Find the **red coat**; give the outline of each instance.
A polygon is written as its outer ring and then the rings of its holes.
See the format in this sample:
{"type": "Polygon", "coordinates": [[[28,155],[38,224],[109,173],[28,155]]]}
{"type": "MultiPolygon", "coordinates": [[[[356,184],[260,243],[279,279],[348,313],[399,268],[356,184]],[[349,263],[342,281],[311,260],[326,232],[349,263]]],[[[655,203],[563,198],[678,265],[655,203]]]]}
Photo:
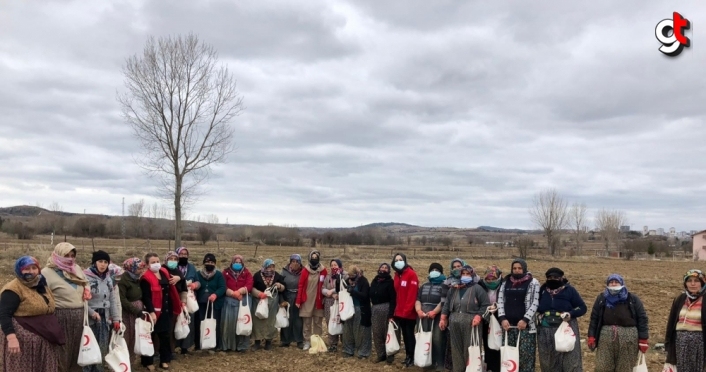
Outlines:
{"type": "MultiPolygon", "coordinates": [[[[163,299],[162,296],[162,289],[158,279],[151,271],[147,270],[142,276],[142,280],[144,280],[150,284],[152,302],[155,309],[155,314],[158,318],[164,309],[161,309],[163,299]]],[[[182,310],[180,296],[174,285],[169,285],[169,292],[172,308],[172,313],[176,315],[180,314],[182,310]]],[[[171,276],[166,269],[162,267],[160,270],[160,275],[164,278],[170,279],[171,276]]]]}
{"type": "Polygon", "coordinates": [[[394,316],[399,318],[413,320],[417,319],[415,304],[417,299],[419,284],[416,272],[408,265],[402,272],[401,274],[395,271],[394,281],[394,285],[396,293],[396,305],[394,313],[394,316]]]}
{"type": "Polygon", "coordinates": [[[240,275],[238,275],[237,279],[235,278],[232,270],[228,269],[223,271],[223,275],[225,279],[226,287],[232,291],[236,291],[241,288],[245,287],[248,293],[250,293],[253,287],[253,277],[247,268],[243,268],[243,269],[240,275]]]}
{"type": "MultiPolygon", "coordinates": [[[[306,290],[308,285],[309,275],[309,271],[307,268],[303,268],[300,277],[295,305],[300,305],[304,304],[307,300],[307,295],[306,290]]],[[[316,295],[315,309],[324,309],[323,298],[322,291],[321,290],[323,285],[324,279],[328,273],[325,267],[319,274],[319,279],[317,284],[316,295]]]]}

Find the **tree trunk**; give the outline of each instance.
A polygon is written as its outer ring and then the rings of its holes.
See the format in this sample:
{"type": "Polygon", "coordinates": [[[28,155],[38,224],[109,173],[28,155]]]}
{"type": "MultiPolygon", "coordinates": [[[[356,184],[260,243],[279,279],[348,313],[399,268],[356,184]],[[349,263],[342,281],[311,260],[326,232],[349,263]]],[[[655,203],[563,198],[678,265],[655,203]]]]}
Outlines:
{"type": "Polygon", "coordinates": [[[176,180],[174,200],[175,220],[175,249],[182,246],[181,244],[182,226],[182,205],[181,201],[182,193],[182,179],[177,175],[176,180]]]}

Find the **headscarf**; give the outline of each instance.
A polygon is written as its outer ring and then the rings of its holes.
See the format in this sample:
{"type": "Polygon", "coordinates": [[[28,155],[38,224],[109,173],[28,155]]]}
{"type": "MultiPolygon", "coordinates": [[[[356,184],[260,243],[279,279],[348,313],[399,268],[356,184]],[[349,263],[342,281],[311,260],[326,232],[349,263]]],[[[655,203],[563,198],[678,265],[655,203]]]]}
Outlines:
{"type": "Polygon", "coordinates": [[[458,287],[469,287],[475,284],[476,283],[475,279],[476,277],[475,272],[473,267],[469,265],[464,265],[461,269],[461,273],[460,277],[462,277],[464,271],[469,273],[471,277],[471,282],[465,285],[462,281],[458,280],[460,281],[457,284],[458,287]]]}
{"type": "Polygon", "coordinates": [[[166,265],[170,258],[173,257],[177,258],[177,262],[179,257],[178,255],[179,254],[174,251],[170,251],[166,253],[164,260],[164,265],[166,265]]]}
{"type": "Polygon", "coordinates": [[[309,253],[308,258],[309,262],[308,263],[310,269],[314,271],[318,270],[318,269],[321,265],[321,253],[317,250],[313,250],[309,253]],[[314,267],[312,266],[310,262],[312,257],[314,254],[317,255],[318,260],[319,260],[318,264],[314,267]]]}
{"type": "Polygon", "coordinates": [[[331,262],[336,262],[338,266],[338,268],[336,269],[331,268],[331,273],[332,277],[339,277],[340,275],[343,271],[343,267],[341,259],[335,258],[330,261],[331,262]]]}
{"type": "Polygon", "coordinates": [[[387,263],[383,263],[379,265],[379,266],[377,274],[375,278],[378,282],[382,282],[386,280],[391,279],[391,273],[390,275],[391,268],[389,264],[387,263]],[[383,274],[380,273],[380,269],[384,266],[388,267],[388,272],[387,272],[383,274]]]}
{"type": "Polygon", "coordinates": [[[127,259],[123,262],[123,268],[128,275],[134,280],[138,280],[139,278],[138,271],[145,266],[143,262],[140,258],[135,257],[127,259]]]}
{"type": "Polygon", "coordinates": [[[112,262],[111,262],[108,267],[108,269],[111,274],[112,275],[118,277],[123,275],[124,271],[120,266],[112,262]]]}
{"type": "Polygon", "coordinates": [[[606,281],[606,287],[610,281],[617,280],[623,288],[620,290],[618,294],[614,295],[609,291],[607,286],[604,292],[604,296],[606,300],[606,306],[611,309],[615,307],[616,304],[626,302],[628,295],[628,290],[624,285],[624,280],[622,276],[618,274],[610,274],[606,281]]]}
{"type": "Polygon", "coordinates": [[[509,277],[510,281],[512,284],[512,288],[516,288],[521,286],[524,283],[532,279],[532,274],[528,270],[526,261],[520,258],[516,258],[511,264],[511,269],[518,262],[521,266],[524,274],[521,278],[516,278],[512,271],[509,277]]]}
{"type": "Polygon", "coordinates": [[[14,268],[15,274],[19,281],[24,285],[30,288],[39,287],[37,286],[45,287],[46,282],[41,274],[36,275],[33,279],[27,281],[21,271],[31,266],[36,266],[39,270],[39,263],[37,259],[31,256],[23,256],[16,260],[14,268]]]}
{"type": "Polygon", "coordinates": [[[214,276],[218,269],[214,267],[214,270],[210,272],[206,270],[205,265],[206,262],[213,262],[215,266],[217,262],[215,255],[211,253],[208,253],[204,255],[204,257],[203,261],[204,267],[201,269],[200,274],[204,279],[209,280],[214,276]]]}
{"type": "Polygon", "coordinates": [[[182,247],[177,248],[175,249],[175,253],[178,255],[180,255],[182,251],[186,251],[187,255],[189,255],[189,252],[187,248],[182,246],[182,247]]]}
{"type": "Polygon", "coordinates": [[[706,277],[701,270],[691,269],[686,272],[683,279],[684,289],[685,287],[685,293],[689,299],[693,301],[701,297],[706,290],[706,277]],[[690,293],[687,288],[686,283],[690,277],[696,277],[700,281],[702,285],[702,289],[695,295],[690,293]]]}
{"type": "Polygon", "coordinates": [[[487,267],[484,278],[483,279],[484,283],[488,289],[493,290],[497,289],[501,281],[502,276],[502,272],[497,265],[492,265],[487,267]]]}
{"type": "Polygon", "coordinates": [[[465,261],[459,258],[454,258],[450,263],[450,277],[457,279],[461,278],[460,277],[460,271],[456,274],[455,275],[453,267],[455,262],[460,262],[462,267],[466,265],[465,261]]]}
{"type": "Polygon", "coordinates": [[[225,271],[229,273],[233,278],[237,280],[238,276],[244,272],[245,270],[245,263],[244,259],[242,255],[237,254],[232,257],[230,265],[227,267],[225,271]],[[234,264],[239,258],[241,265],[242,263],[242,268],[240,271],[236,271],[232,268],[232,264],[234,264]]]}
{"type": "Polygon", "coordinates": [[[48,260],[46,267],[56,270],[61,270],[65,279],[77,285],[86,286],[88,283],[83,272],[75,263],[75,258],[64,257],[72,251],[76,251],[76,248],[72,244],[65,242],[61,242],[55,246],[54,250],[48,260]]]}
{"type": "Polygon", "coordinates": [[[298,254],[292,254],[290,257],[289,261],[290,261],[287,265],[287,270],[291,273],[295,275],[297,275],[301,272],[303,268],[302,263],[302,259],[300,255],[298,254]],[[299,265],[299,269],[295,270],[294,271],[291,267],[291,261],[296,261],[299,265]]]}
{"type": "Polygon", "coordinates": [[[275,272],[274,270],[267,270],[268,268],[269,267],[275,264],[275,260],[269,258],[264,260],[261,271],[263,276],[267,278],[270,278],[274,276],[275,272]]]}
{"type": "MultiPolygon", "coordinates": [[[[186,265],[180,265],[179,263],[178,267],[184,277],[186,274],[188,270],[188,259],[186,265]]],[[[187,258],[189,254],[189,253],[188,249],[184,247],[180,247],[176,249],[175,252],[178,255],[180,255],[182,251],[185,251],[187,254],[187,258]]]]}

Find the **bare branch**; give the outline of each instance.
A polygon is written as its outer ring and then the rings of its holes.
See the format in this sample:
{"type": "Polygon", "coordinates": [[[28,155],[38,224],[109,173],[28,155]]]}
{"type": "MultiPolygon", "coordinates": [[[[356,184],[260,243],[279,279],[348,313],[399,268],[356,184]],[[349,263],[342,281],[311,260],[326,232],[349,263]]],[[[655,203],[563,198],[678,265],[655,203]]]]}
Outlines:
{"type": "Polygon", "coordinates": [[[533,204],[529,210],[530,218],[534,225],[543,230],[544,234],[547,239],[547,243],[550,254],[555,255],[558,238],[558,234],[567,226],[567,203],[558,193],[556,189],[548,189],[538,193],[533,200],[533,204]]]}

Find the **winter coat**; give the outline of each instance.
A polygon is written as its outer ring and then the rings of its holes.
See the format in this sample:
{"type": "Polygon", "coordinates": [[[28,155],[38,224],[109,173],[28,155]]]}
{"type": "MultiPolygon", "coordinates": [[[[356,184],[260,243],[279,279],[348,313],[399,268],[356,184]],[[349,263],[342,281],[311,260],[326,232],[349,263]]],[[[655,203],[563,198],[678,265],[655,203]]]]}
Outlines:
{"type": "Polygon", "coordinates": [[[361,318],[360,325],[364,327],[372,327],[371,317],[372,313],[371,309],[370,294],[370,285],[367,278],[361,276],[357,280],[355,287],[348,287],[350,288],[349,292],[354,299],[357,299],[360,304],[361,318]]]}
{"type": "Polygon", "coordinates": [[[200,286],[195,294],[197,301],[200,305],[199,307],[203,307],[205,308],[208,301],[208,297],[213,294],[217,294],[217,299],[214,301],[213,306],[214,310],[220,310],[223,306],[226,289],[225,279],[221,271],[214,269],[215,271],[213,276],[209,279],[204,278],[200,272],[197,276],[200,286]]]}
{"type": "MultiPolygon", "coordinates": [[[[666,363],[677,364],[676,341],[676,326],[679,319],[679,314],[686,301],[687,296],[684,292],[674,299],[669,316],[665,333],[665,339],[664,341],[667,354],[666,363]]],[[[702,301],[701,313],[702,329],[702,340],[706,346],[706,325],[703,324],[706,322],[706,306],[703,306],[703,298],[702,301]]],[[[704,355],[704,361],[706,364],[706,352],[704,355]]]]}
{"type": "Polygon", "coordinates": [[[546,312],[568,312],[573,320],[586,314],[587,310],[587,306],[576,289],[568,283],[569,282],[564,278],[564,284],[565,288],[552,297],[546,290],[546,285],[540,286],[539,305],[537,311],[540,315],[546,312]]]}
{"type": "Polygon", "coordinates": [[[460,288],[454,287],[451,288],[448,294],[441,313],[447,316],[454,313],[462,313],[483,316],[490,304],[486,291],[483,287],[476,285],[472,285],[466,289],[463,297],[461,297],[460,288]]]}
{"type": "Polygon", "coordinates": [[[241,273],[235,278],[233,270],[228,269],[224,270],[223,273],[227,289],[234,291],[236,291],[244,287],[245,287],[248,293],[252,292],[253,284],[253,276],[247,268],[243,268],[241,273]]]}
{"type": "MultiPolygon", "coordinates": [[[[633,320],[635,320],[638,333],[638,339],[649,339],[648,318],[644,307],[639,297],[629,292],[628,291],[627,303],[633,320]]],[[[606,305],[605,293],[600,293],[595,300],[590,317],[590,322],[588,330],[588,337],[594,337],[597,345],[600,337],[601,329],[603,326],[603,317],[606,305]]]]}
{"type": "Polygon", "coordinates": [[[122,308],[128,312],[136,316],[140,316],[143,310],[142,308],[138,308],[132,305],[131,303],[142,299],[142,291],[138,280],[134,280],[128,274],[124,274],[122,278],[118,283],[119,295],[122,308]]]}
{"type": "Polygon", "coordinates": [[[396,305],[396,294],[394,286],[394,280],[390,277],[389,277],[382,281],[378,280],[379,276],[376,276],[371,283],[370,292],[370,298],[373,306],[374,305],[389,303],[388,318],[389,319],[393,318],[396,305]]]}
{"type": "Polygon", "coordinates": [[[296,301],[295,304],[300,306],[300,316],[307,317],[302,312],[305,303],[306,303],[310,296],[315,296],[315,300],[313,310],[323,310],[323,296],[321,292],[324,280],[327,275],[327,270],[321,265],[318,266],[316,270],[312,270],[308,264],[302,271],[299,282],[296,301]],[[317,280],[316,290],[310,293],[307,290],[310,278],[310,275],[312,280],[317,280]]]}
{"type": "Polygon", "coordinates": [[[411,266],[406,266],[401,273],[396,271],[394,277],[394,286],[396,294],[396,304],[394,314],[395,317],[411,320],[416,320],[417,318],[415,307],[419,286],[417,274],[411,266]]]}
{"type": "Polygon", "coordinates": [[[92,297],[88,302],[88,312],[91,319],[98,309],[103,309],[105,317],[114,322],[118,322],[122,320],[122,316],[119,305],[120,300],[119,291],[113,276],[109,271],[102,278],[89,269],[85,269],[84,274],[88,282],[92,297]]]}
{"type": "MultiPolygon", "coordinates": [[[[529,325],[530,333],[536,333],[537,331],[536,324],[534,320],[536,314],[539,306],[540,292],[540,285],[537,279],[532,278],[529,283],[526,291],[524,305],[525,312],[523,318],[524,321],[529,325]]],[[[507,275],[501,286],[498,295],[498,312],[497,310],[498,320],[501,322],[506,319],[505,302],[505,294],[506,290],[511,290],[512,284],[510,280],[510,275],[507,275]],[[505,288],[509,286],[511,288],[505,288]]]]}

